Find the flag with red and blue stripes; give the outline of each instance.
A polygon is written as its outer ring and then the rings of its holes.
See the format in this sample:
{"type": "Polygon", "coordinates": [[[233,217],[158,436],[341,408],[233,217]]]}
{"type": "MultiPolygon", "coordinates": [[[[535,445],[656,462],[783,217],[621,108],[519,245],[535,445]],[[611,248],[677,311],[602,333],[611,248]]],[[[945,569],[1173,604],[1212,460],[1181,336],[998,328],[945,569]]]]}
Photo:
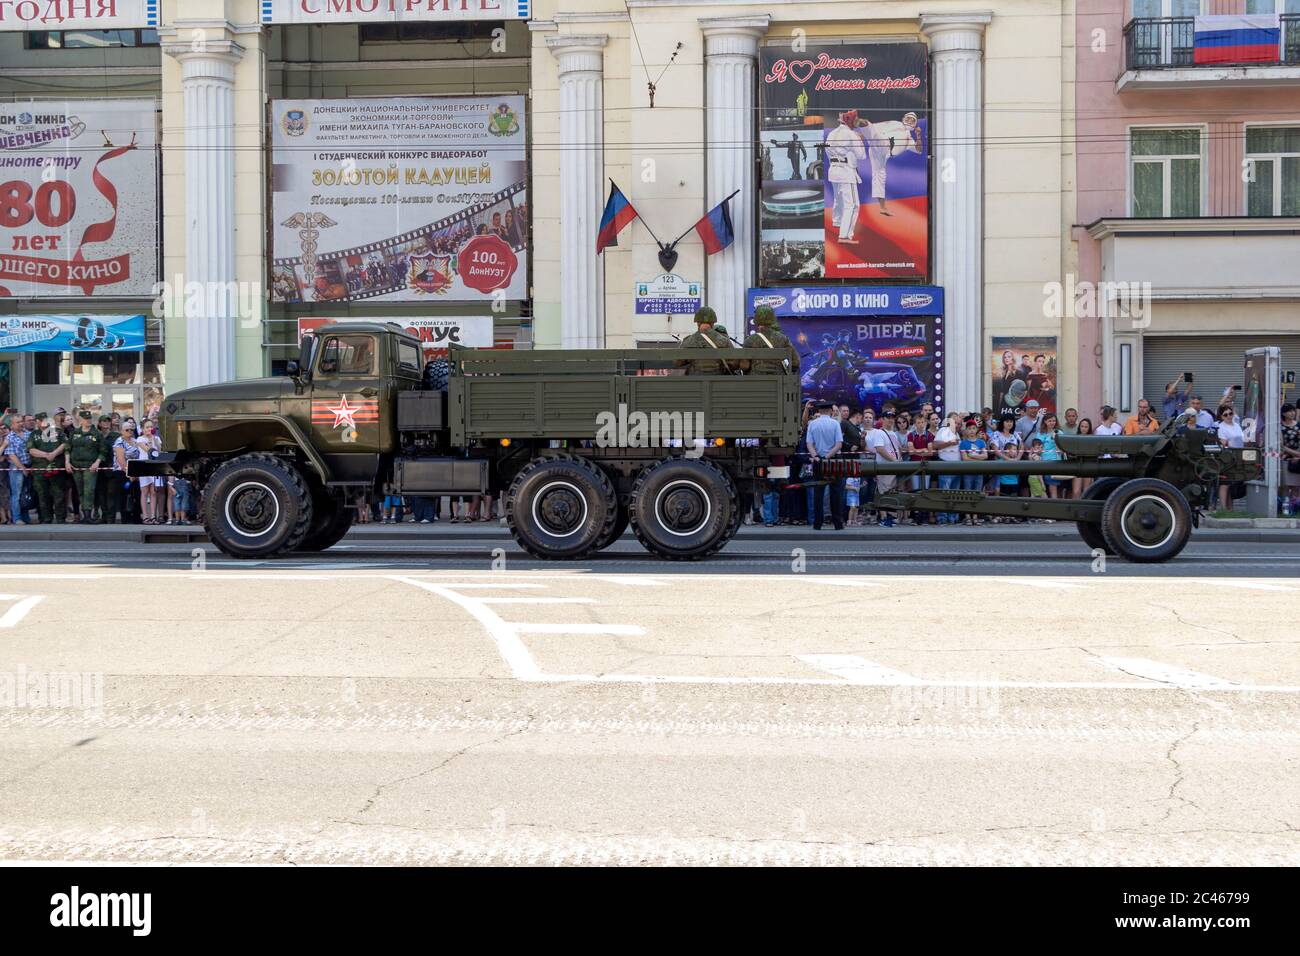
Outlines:
{"type": "Polygon", "coordinates": [[[1194,36],[1193,59],[1195,64],[1218,64],[1260,62],[1280,62],[1280,18],[1276,15],[1231,14],[1223,15],[1197,16],[1194,21],[1194,36]]]}
{"type": "Polygon", "coordinates": [[[611,179],[611,190],[602,217],[596,243],[596,254],[600,254],[607,246],[617,245],[617,234],[633,220],[638,217],[638,213],[614,182],[611,179]]]}
{"type": "Polygon", "coordinates": [[[694,228],[699,235],[708,256],[724,249],[731,244],[734,238],[734,232],[728,208],[729,196],[713,208],[695,224],[694,228]]]}

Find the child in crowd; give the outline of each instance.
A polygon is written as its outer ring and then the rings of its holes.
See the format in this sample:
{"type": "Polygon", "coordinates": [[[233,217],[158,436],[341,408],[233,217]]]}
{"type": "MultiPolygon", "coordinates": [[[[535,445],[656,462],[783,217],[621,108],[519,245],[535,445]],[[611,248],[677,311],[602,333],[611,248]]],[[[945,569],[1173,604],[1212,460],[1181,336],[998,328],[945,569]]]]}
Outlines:
{"type": "Polygon", "coordinates": [[[848,510],[846,522],[848,526],[856,526],[861,523],[858,515],[860,500],[860,491],[861,479],[857,477],[848,477],[845,481],[845,504],[848,510]]]}
{"type": "MultiPolygon", "coordinates": [[[[958,447],[962,461],[986,461],[988,457],[988,446],[985,438],[981,436],[982,426],[977,420],[971,419],[964,422],[963,437],[958,447]]],[[[960,489],[966,491],[981,491],[984,483],[984,476],[976,474],[961,475],[960,489]]],[[[972,513],[965,517],[965,524],[974,526],[981,522],[987,523],[987,517],[978,517],[972,513]]]]}
{"type": "Polygon", "coordinates": [[[395,523],[398,519],[401,500],[398,496],[389,495],[384,497],[382,508],[382,523],[395,523]]]}
{"type": "Polygon", "coordinates": [[[173,523],[177,525],[191,525],[190,514],[193,509],[193,490],[190,481],[182,477],[176,477],[171,484],[174,495],[174,514],[173,523]]]}

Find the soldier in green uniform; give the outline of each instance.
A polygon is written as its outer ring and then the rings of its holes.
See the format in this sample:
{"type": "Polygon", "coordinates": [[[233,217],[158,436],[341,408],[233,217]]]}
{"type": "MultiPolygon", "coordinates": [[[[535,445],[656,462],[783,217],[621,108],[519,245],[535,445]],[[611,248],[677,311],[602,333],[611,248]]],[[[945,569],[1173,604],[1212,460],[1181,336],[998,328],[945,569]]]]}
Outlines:
{"type": "MultiPolygon", "coordinates": [[[[797,375],[800,368],[799,355],[786,335],[779,329],[774,311],[770,306],[760,306],[755,310],[754,319],[756,331],[746,338],[744,348],[776,348],[789,350],[790,372],[797,375]]],[[[779,374],[782,370],[781,360],[760,360],[751,362],[744,360],[741,366],[755,374],[779,374]]]]}
{"type": "Polygon", "coordinates": [[[92,416],[90,411],[84,409],[78,412],[79,427],[74,430],[68,439],[67,464],[76,488],[81,523],[98,523],[94,516],[94,507],[97,479],[102,457],[102,438],[100,433],[92,424],[92,416]]]}
{"type": "Polygon", "coordinates": [[[114,474],[114,445],[118,436],[114,433],[112,416],[103,413],[98,420],[98,434],[100,442],[100,470],[96,484],[96,496],[95,500],[102,523],[115,523],[117,515],[121,508],[122,484],[122,476],[114,474]]]}
{"type": "Polygon", "coordinates": [[[36,426],[28,440],[27,449],[32,458],[33,487],[37,497],[41,523],[63,523],[65,514],[66,464],[65,458],[66,440],[61,431],[50,423],[47,414],[41,411],[35,418],[36,426]]]}
{"type": "MultiPolygon", "coordinates": [[[[731,343],[725,330],[716,325],[716,314],[712,308],[704,307],[696,312],[694,319],[698,330],[681,341],[681,348],[698,348],[712,350],[731,348],[731,343]]],[[[676,366],[687,366],[687,374],[720,374],[733,372],[731,366],[722,359],[676,359],[676,366]]]]}

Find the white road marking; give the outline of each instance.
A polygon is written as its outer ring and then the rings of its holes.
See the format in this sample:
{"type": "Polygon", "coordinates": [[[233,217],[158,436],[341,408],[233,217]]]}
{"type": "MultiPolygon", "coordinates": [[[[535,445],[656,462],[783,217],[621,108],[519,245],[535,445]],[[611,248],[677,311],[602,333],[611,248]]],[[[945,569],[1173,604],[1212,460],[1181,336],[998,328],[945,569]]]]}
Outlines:
{"type": "Polygon", "coordinates": [[[667,586],[667,582],[662,581],[652,578],[646,578],[634,575],[618,576],[591,576],[583,579],[594,580],[604,583],[627,586],[656,587],[667,586]]]}
{"type": "Polygon", "coordinates": [[[572,623],[514,623],[513,627],[517,633],[556,634],[605,634],[621,636],[641,636],[646,633],[644,628],[635,625],[572,623]]]}
{"type": "Polygon", "coordinates": [[[518,637],[516,625],[504,620],[484,604],[482,600],[463,595],[450,588],[404,576],[390,576],[393,580],[426,590],[460,606],[481,623],[487,631],[515,678],[526,680],[535,679],[540,671],[527,648],[518,637]]]}
{"type": "Polygon", "coordinates": [[[1098,656],[1097,660],[1104,665],[1117,671],[1175,687],[1195,689],[1242,689],[1240,684],[1210,675],[1155,661],[1137,658],[1098,656]]]}
{"type": "Polygon", "coordinates": [[[503,581],[499,583],[457,582],[450,583],[446,586],[453,587],[459,590],[490,589],[499,589],[503,588],[516,589],[545,589],[545,585],[533,583],[503,581]]]}
{"type": "Polygon", "coordinates": [[[924,682],[903,672],[883,666],[854,655],[831,654],[798,655],[798,659],[814,667],[839,676],[849,683],[871,685],[914,685],[924,682]]]}
{"type": "Polygon", "coordinates": [[[1265,582],[1244,580],[1223,579],[1212,582],[1217,585],[1243,589],[1287,592],[1300,590],[1300,588],[1269,583],[1265,582]]]}
{"type": "MultiPolygon", "coordinates": [[[[0,617],[0,628],[13,628],[38,604],[43,600],[44,595],[35,595],[25,597],[19,600],[0,617]]],[[[3,595],[0,599],[10,600],[19,596],[13,595],[3,595]]]]}
{"type": "MultiPolygon", "coordinates": [[[[866,587],[886,587],[885,582],[863,577],[855,577],[851,575],[845,575],[834,577],[824,577],[812,576],[805,578],[801,578],[801,583],[807,583],[837,586],[866,587]]],[[[817,560],[822,560],[819,556],[817,560]]]]}
{"type": "Polygon", "coordinates": [[[1051,589],[1063,588],[1068,589],[1080,589],[1086,586],[1078,583],[1057,580],[1026,578],[998,578],[997,582],[1014,586],[1025,585],[1032,587],[1051,589]]]}
{"type": "MultiPolygon", "coordinates": [[[[597,600],[587,597],[483,597],[475,600],[488,604],[594,604],[597,600]]],[[[453,584],[449,587],[459,587],[453,584]]]]}

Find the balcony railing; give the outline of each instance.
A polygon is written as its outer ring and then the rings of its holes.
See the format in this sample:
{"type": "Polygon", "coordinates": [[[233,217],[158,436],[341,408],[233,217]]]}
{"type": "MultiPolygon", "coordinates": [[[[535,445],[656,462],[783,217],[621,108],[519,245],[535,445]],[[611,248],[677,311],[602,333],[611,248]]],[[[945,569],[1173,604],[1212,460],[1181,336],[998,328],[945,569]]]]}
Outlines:
{"type": "Polygon", "coordinates": [[[1198,67],[1300,65],[1300,14],[1288,14],[1280,16],[1281,38],[1278,60],[1274,61],[1252,61],[1235,64],[1228,63],[1198,64],[1194,62],[1194,17],[1157,18],[1143,18],[1130,20],[1124,29],[1126,70],[1181,69],[1198,67]]]}

